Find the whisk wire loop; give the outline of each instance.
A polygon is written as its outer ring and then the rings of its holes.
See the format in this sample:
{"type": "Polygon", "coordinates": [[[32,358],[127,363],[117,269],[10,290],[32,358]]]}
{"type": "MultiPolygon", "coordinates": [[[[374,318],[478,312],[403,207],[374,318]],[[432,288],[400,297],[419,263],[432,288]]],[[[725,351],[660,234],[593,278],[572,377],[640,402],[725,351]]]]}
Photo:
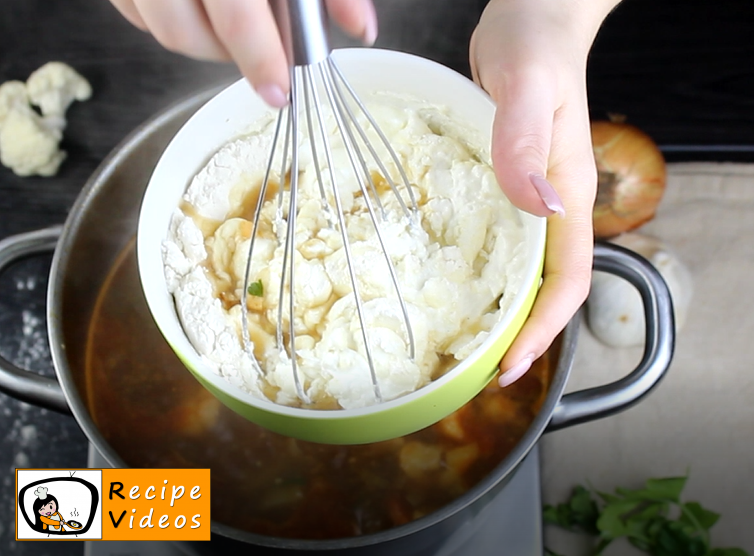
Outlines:
{"type": "Polygon", "coordinates": [[[262,209],[268,188],[273,163],[284,117],[284,112],[280,111],[277,118],[268,161],[255,208],[252,229],[244,273],[241,309],[242,331],[244,347],[251,360],[253,368],[258,377],[262,377],[263,373],[259,363],[253,353],[253,347],[250,340],[248,306],[246,300],[249,291],[252,260],[262,209]]]}
{"type": "MultiPolygon", "coordinates": [[[[288,227],[286,235],[286,243],[281,282],[281,302],[283,297],[286,265],[286,260],[289,259],[288,287],[289,305],[289,334],[290,356],[293,378],[296,391],[300,399],[307,404],[311,402],[303,387],[297,368],[296,340],[294,311],[295,305],[294,299],[295,279],[295,238],[297,210],[297,201],[299,181],[299,152],[295,144],[298,138],[299,119],[298,100],[298,73],[295,66],[291,70],[292,85],[290,94],[291,134],[293,144],[291,150],[291,160],[288,219],[288,227]]],[[[283,349],[281,345],[279,349],[283,349]]]]}
{"type": "MultiPolygon", "coordinates": [[[[249,291],[252,260],[262,212],[281,136],[284,135],[281,160],[280,183],[273,227],[282,256],[277,308],[276,347],[282,358],[288,352],[296,394],[306,405],[311,403],[300,373],[296,342],[295,296],[296,280],[296,240],[299,190],[301,180],[299,142],[302,127],[306,127],[322,208],[331,227],[339,230],[355,308],[359,322],[364,355],[368,364],[373,393],[378,403],[383,400],[374,359],[363,299],[355,266],[352,242],[348,232],[333,151],[333,141],[337,136],[342,142],[390,275],[392,286],[400,306],[410,358],[416,357],[415,341],[407,306],[380,225],[389,219],[365,155],[368,151],[382,177],[396,198],[409,226],[415,226],[418,207],[412,187],[396,153],[370,113],[329,55],[325,26],[326,12],[323,0],[270,0],[279,27],[290,66],[291,89],[288,106],[279,112],[264,178],[256,206],[243,283],[245,296],[249,291]],[[382,145],[378,151],[351,105],[363,115],[382,145]],[[384,148],[393,163],[403,183],[399,186],[379,154],[384,148]],[[323,107],[329,107],[338,132],[331,140],[323,107]],[[286,305],[288,312],[288,346],[285,345],[284,321],[286,305]],[[284,190],[288,191],[287,216],[285,212],[284,190]],[[409,202],[403,199],[401,189],[405,189],[409,202]],[[320,90],[324,92],[325,102],[321,102],[320,90]],[[327,187],[323,168],[330,183],[327,187]]],[[[264,374],[255,356],[250,338],[249,307],[244,301],[241,314],[244,347],[260,377],[264,374]]]]}
{"type": "MultiPolygon", "coordinates": [[[[359,170],[355,160],[359,157],[366,177],[370,174],[356,144],[356,140],[351,129],[343,107],[346,103],[334,81],[332,73],[320,67],[324,87],[333,110],[347,152],[355,174],[358,179],[359,170]]],[[[397,296],[401,310],[408,339],[410,357],[415,359],[415,342],[406,304],[400,286],[395,269],[387,248],[369,196],[365,190],[363,182],[359,181],[359,186],[373,226],[397,296]]],[[[353,259],[348,257],[347,262],[350,268],[353,259]]],[[[354,122],[356,117],[352,117],[350,121],[354,122]]],[[[366,135],[362,137],[368,143],[366,135]]],[[[353,115],[349,110],[348,114],[353,115]]]]}
{"type": "MultiPolygon", "coordinates": [[[[285,138],[283,145],[281,168],[279,176],[280,185],[279,183],[277,206],[275,215],[274,230],[278,240],[278,244],[284,241],[287,248],[287,240],[284,240],[283,231],[284,213],[283,215],[284,193],[284,187],[286,180],[286,170],[288,159],[288,152],[290,145],[293,122],[293,113],[290,109],[286,109],[287,118],[285,138]]],[[[279,291],[277,316],[276,325],[276,346],[279,351],[284,350],[283,327],[284,285],[285,281],[288,250],[285,248],[283,254],[283,258],[281,270],[281,282],[279,291]]]]}
{"type": "MultiPolygon", "coordinates": [[[[310,138],[310,148],[318,185],[320,193],[322,209],[327,212],[328,219],[331,220],[330,209],[324,187],[324,181],[322,176],[316,144],[316,139],[310,106],[312,105],[310,96],[314,96],[314,106],[317,111],[319,110],[319,98],[315,89],[311,90],[311,84],[315,83],[312,66],[308,65],[301,68],[305,75],[303,80],[304,100],[308,134],[310,138]]],[[[324,129],[320,122],[320,129],[324,134],[324,129]]],[[[328,162],[328,168],[333,168],[328,162]]],[[[331,172],[331,179],[335,179],[331,172]]],[[[323,141],[327,138],[323,135],[323,141]]],[[[319,121],[322,121],[321,116],[319,121]]]]}
{"type": "MultiPolygon", "coordinates": [[[[337,183],[335,179],[331,157],[328,155],[328,166],[332,175],[331,183],[339,228],[341,233],[347,268],[352,287],[354,301],[360,324],[366,357],[368,362],[374,394],[378,401],[383,401],[369,342],[363,305],[355,270],[352,263],[353,259],[350,242],[347,232],[343,210],[337,183]]],[[[329,76],[324,65],[319,65],[319,70],[325,92],[342,137],[347,154],[358,179],[358,167],[355,160],[352,146],[343,130],[346,130],[329,76]]],[[[363,183],[359,179],[359,185],[365,200],[369,199],[367,193],[364,189],[363,183]]],[[[325,142],[325,151],[330,152],[330,145],[325,134],[322,135],[325,142]]]]}
{"type": "Polygon", "coordinates": [[[363,102],[343,75],[335,62],[331,57],[326,60],[331,69],[332,73],[338,77],[338,82],[344,86],[353,102],[357,105],[369,122],[394,163],[400,175],[410,200],[411,211],[405,204],[390,173],[385,168],[380,157],[375,152],[371,144],[367,139],[357,119],[350,110],[347,103],[345,104],[354,123],[383,174],[407,215],[411,217],[412,223],[416,223],[416,216],[418,212],[418,205],[411,185],[404,168],[389,141],[363,102]]]}

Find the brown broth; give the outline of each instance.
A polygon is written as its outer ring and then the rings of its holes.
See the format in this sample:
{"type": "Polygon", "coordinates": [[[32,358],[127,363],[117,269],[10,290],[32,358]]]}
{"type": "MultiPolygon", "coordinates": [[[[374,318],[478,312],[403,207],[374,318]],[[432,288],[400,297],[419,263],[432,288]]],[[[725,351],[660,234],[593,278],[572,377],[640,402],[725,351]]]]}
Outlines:
{"type": "Polygon", "coordinates": [[[338,446],[309,443],[278,435],[251,423],[223,406],[192,377],[167,345],[152,320],[141,291],[132,241],[121,254],[99,295],[89,330],[86,367],[88,405],[97,425],[108,442],[130,466],[154,468],[211,468],[212,519],[246,531],[273,536],[310,539],[328,539],[375,533],[416,519],[448,504],[488,474],[519,441],[536,414],[546,394],[550,378],[549,354],[540,359],[522,379],[504,390],[492,385],[460,410],[432,427],[399,439],[361,446],[338,446]]]}

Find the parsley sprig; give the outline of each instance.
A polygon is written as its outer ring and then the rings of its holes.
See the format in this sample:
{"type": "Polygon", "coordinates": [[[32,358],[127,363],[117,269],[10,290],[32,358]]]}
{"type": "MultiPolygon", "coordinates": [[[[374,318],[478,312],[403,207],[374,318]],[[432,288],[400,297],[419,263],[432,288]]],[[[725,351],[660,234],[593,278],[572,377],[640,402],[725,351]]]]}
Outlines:
{"type": "MultiPolygon", "coordinates": [[[[545,504],[543,516],[546,523],[557,525],[571,531],[583,533],[598,537],[592,555],[598,556],[616,539],[625,538],[634,546],[653,556],[748,556],[747,552],[738,548],[711,548],[709,530],[718,520],[720,515],[703,507],[698,502],[681,502],[681,493],[688,477],[670,477],[672,478],[648,479],[644,488],[634,490],[619,488],[612,494],[591,490],[581,486],[576,487],[568,501],[554,506],[545,504]]],[[[546,549],[547,556],[559,556],[556,552],[546,549]]]]}

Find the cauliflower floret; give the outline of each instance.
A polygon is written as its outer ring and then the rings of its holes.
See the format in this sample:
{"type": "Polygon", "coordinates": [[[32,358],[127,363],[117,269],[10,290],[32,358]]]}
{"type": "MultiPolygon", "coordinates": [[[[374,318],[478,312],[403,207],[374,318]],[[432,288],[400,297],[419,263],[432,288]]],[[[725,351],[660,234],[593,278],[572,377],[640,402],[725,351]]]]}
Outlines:
{"type": "Polygon", "coordinates": [[[71,67],[61,62],[49,62],[33,72],[27,80],[26,85],[31,103],[39,107],[44,116],[55,116],[63,118],[67,109],[74,100],[81,101],[87,100],[91,97],[92,91],[89,82],[71,67]]]}
{"type": "Polygon", "coordinates": [[[19,176],[51,176],[55,174],[67,154],[58,148],[66,125],[65,111],[73,100],[87,100],[91,95],[91,88],[88,82],[70,67],[60,62],[49,62],[34,72],[25,83],[18,81],[10,81],[0,85],[0,162],[19,176]],[[33,109],[30,103],[40,106],[42,117],[33,109]]]}
{"type": "Polygon", "coordinates": [[[29,99],[25,84],[20,81],[9,81],[0,85],[0,127],[1,127],[11,111],[21,109],[29,109],[29,99]]]}
{"type": "Polygon", "coordinates": [[[53,176],[66,156],[65,152],[58,149],[61,133],[56,129],[47,127],[37,115],[30,111],[26,113],[19,110],[14,110],[9,113],[0,129],[0,162],[19,176],[27,176],[35,174],[42,176],[53,176]]]}
{"type": "Polygon", "coordinates": [[[66,158],[66,153],[57,149],[63,133],[56,127],[48,125],[28,104],[25,90],[21,82],[9,82],[0,86],[0,162],[20,176],[28,176],[34,174],[45,176],[50,176],[56,173],[60,164],[66,158]]]}

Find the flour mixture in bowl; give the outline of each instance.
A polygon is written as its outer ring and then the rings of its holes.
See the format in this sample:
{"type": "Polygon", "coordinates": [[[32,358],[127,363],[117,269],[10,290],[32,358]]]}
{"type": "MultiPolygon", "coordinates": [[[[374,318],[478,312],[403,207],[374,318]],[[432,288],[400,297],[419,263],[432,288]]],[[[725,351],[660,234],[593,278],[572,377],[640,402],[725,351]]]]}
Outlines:
{"type": "MultiPolygon", "coordinates": [[[[191,182],[172,218],[163,253],[167,282],[186,334],[207,365],[237,387],[280,404],[325,409],[353,409],[377,404],[345,256],[342,235],[332,211],[324,208],[306,131],[298,139],[300,163],[295,240],[294,320],[297,369],[309,404],[298,396],[288,349],[278,349],[277,324],[282,313],[281,330],[288,330],[290,316],[286,283],[282,312],[278,313],[289,195],[290,171],[278,152],[260,216],[246,292],[244,279],[255,210],[268,161],[275,125],[274,121],[262,121],[257,130],[223,145],[191,182]],[[242,302],[248,307],[250,340],[262,374],[244,349],[241,324],[242,302]]],[[[342,204],[377,380],[383,401],[392,400],[428,384],[480,346],[521,288],[527,259],[526,232],[518,212],[502,194],[489,163],[489,153],[474,133],[447,115],[445,108],[387,94],[368,97],[368,108],[396,152],[407,175],[418,210],[413,216],[399,203],[399,196],[411,207],[405,185],[393,192],[372,158],[365,159],[385,213],[377,216],[385,247],[395,269],[413,335],[415,353],[413,358],[401,306],[359,183],[334,122],[328,127],[336,182],[342,204]]],[[[318,159],[326,192],[331,184],[324,157],[318,159]]],[[[397,185],[403,183],[394,164],[385,165],[397,185]]],[[[368,134],[375,134],[368,122],[363,122],[368,134]]],[[[326,194],[330,207],[334,206],[331,192],[326,194]]],[[[385,153],[380,159],[388,164],[390,157],[385,153]]]]}

